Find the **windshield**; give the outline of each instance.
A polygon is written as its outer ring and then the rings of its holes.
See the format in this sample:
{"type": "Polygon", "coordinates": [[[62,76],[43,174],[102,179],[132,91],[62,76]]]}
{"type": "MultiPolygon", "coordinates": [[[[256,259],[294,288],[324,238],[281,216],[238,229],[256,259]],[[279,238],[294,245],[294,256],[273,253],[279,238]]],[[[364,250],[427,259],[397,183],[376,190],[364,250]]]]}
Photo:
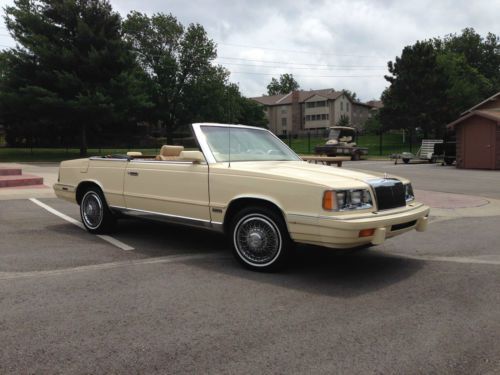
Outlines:
{"type": "Polygon", "coordinates": [[[340,130],[336,129],[331,129],[328,137],[330,139],[337,139],[339,138],[340,130]]]}
{"type": "Polygon", "coordinates": [[[202,126],[201,129],[205,137],[214,157],[217,162],[238,161],[292,161],[301,160],[296,154],[277,138],[267,131],[255,129],[232,127],[202,126]]]}
{"type": "Polygon", "coordinates": [[[347,129],[331,128],[330,131],[328,139],[335,139],[340,140],[341,138],[345,138],[350,137],[350,140],[353,140],[355,136],[355,132],[351,129],[347,129]]]}

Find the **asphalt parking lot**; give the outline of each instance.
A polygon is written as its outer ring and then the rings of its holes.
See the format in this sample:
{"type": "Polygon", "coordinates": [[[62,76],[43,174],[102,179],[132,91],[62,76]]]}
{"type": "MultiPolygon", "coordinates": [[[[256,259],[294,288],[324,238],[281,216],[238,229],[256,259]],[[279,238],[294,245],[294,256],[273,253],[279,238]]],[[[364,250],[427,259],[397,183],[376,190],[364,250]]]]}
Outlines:
{"type": "MultiPolygon", "coordinates": [[[[340,252],[300,245],[291,267],[282,273],[264,274],[244,270],[232,259],[226,239],[217,234],[187,228],[133,220],[121,221],[111,241],[88,234],[76,225],[46,210],[38,202],[74,219],[79,219],[78,207],[51,197],[48,190],[0,193],[0,263],[0,373],[325,373],[426,373],[493,374],[500,373],[500,205],[500,173],[487,171],[459,171],[452,167],[424,164],[404,166],[385,162],[365,161],[344,166],[397,174],[411,178],[421,198],[436,202],[436,192],[470,196],[464,205],[434,208],[428,232],[404,234],[368,251],[340,252]]],[[[49,180],[56,171],[55,166],[40,166],[49,180]]]]}

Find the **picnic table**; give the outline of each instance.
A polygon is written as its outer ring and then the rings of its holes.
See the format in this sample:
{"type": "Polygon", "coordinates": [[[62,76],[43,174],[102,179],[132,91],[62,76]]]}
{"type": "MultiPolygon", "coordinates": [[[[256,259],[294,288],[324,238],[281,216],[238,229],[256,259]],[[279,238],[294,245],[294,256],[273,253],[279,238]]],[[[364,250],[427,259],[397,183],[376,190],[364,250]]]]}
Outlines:
{"type": "Polygon", "coordinates": [[[340,156],[331,157],[327,156],[302,155],[300,156],[303,160],[309,162],[313,162],[318,165],[318,162],[322,164],[329,165],[335,164],[339,167],[341,167],[343,161],[348,161],[352,159],[350,157],[340,156]]]}

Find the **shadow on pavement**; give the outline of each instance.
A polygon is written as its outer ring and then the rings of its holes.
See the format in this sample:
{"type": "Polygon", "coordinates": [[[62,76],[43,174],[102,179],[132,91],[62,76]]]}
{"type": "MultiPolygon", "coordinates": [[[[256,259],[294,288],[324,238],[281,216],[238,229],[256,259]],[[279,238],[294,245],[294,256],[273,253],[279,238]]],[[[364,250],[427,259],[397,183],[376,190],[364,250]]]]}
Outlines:
{"type": "Polygon", "coordinates": [[[230,247],[226,239],[222,234],[200,229],[152,221],[125,218],[120,220],[115,231],[112,236],[135,248],[135,252],[148,256],[164,256],[175,254],[206,253],[223,251],[230,252],[230,247]]]}
{"type": "MultiPolygon", "coordinates": [[[[302,291],[313,294],[326,295],[347,298],[353,297],[391,286],[411,277],[423,267],[426,262],[378,253],[374,250],[346,251],[333,250],[319,247],[299,246],[294,257],[287,268],[279,272],[273,273],[265,273],[252,271],[245,269],[235,260],[231,258],[223,259],[186,261],[191,265],[213,272],[223,274],[230,277],[302,291]]],[[[201,240],[203,246],[211,240],[206,236],[205,241],[201,240]]],[[[229,246],[226,245],[227,252],[230,252],[229,246]]]]}
{"type": "Polygon", "coordinates": [[[403,281],[419,271],[426,262],[409,259],[377,252],[376,248],[371,250],[343,251],[304,245],[298,246],[294,258],[286,269],[277,273],[261,273],[244,269],[231,256],[230,244],[222,234],[192,228],[142,220],[127,219],[120,221],[113,236],[135,248],[134,253],[140,256],[149,257],[211,253],[222,253],[228,256],[210,260],[189,260],[184,263],[231,277],[316,294],[350,298],[384,288],[403,281]]]}

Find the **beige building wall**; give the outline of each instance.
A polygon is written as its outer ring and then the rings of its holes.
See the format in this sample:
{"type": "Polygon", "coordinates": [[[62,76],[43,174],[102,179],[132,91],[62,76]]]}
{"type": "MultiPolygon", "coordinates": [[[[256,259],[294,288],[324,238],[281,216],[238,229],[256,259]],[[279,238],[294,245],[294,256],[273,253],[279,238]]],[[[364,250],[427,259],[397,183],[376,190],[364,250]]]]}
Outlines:
{"type": "Polygon", "coordinates": [[[289,134],[291,130],[292,122],[292,109],[290,103],[286,105],[280,105],[269,107],[269,127],[271,131],[278,135],[289,134]]]}
{"type": "Polygon", "coordinates": [[[352,104],[348,98],[344,95],[342,95],[336,99],[334,103],[334,112],[333,125],[336,125],[340,120],[343,114],[349,117],[349,119],[352,119],[352,104]]]}
{"type": "Polygon", "coordinates": [[[277,135],[283,135],[292,133],[295,134],[304,130],[315,129],[325,129],[329,127],[334,126],[338,123],[342,115],[347,115],[352,122],[353,120],[353,105],[344,94],[333,100],[319,95],[315,95],[299,104],[299,118],[300,124],[296,129],[292,129],[292,104],[274,105],[267,106],[265,111],[267,116],[269,129],[277,135]],[[322,102],[324,102],[324,105],[317,105],[322,102]],[[314,103],[313,105],[307,103],[314,103]]]}
{"type": "Polygon", "coordinates": [[[303,114],[304,126],[305,129],[323,128],[329,127],[330,123],[330,109],[329,100],[326,98],[321,96],[315,95],[305,101],[303,114]]]}
{"type": "Polygon", "coordinates": [[[352,113],[351,122],[352,126],[358,129],[358,130],[362,130],[367,120],[372,116],[372,112],[371,108],[367,106],[354,103],[353,102],[352,109],[352,113]]]}

